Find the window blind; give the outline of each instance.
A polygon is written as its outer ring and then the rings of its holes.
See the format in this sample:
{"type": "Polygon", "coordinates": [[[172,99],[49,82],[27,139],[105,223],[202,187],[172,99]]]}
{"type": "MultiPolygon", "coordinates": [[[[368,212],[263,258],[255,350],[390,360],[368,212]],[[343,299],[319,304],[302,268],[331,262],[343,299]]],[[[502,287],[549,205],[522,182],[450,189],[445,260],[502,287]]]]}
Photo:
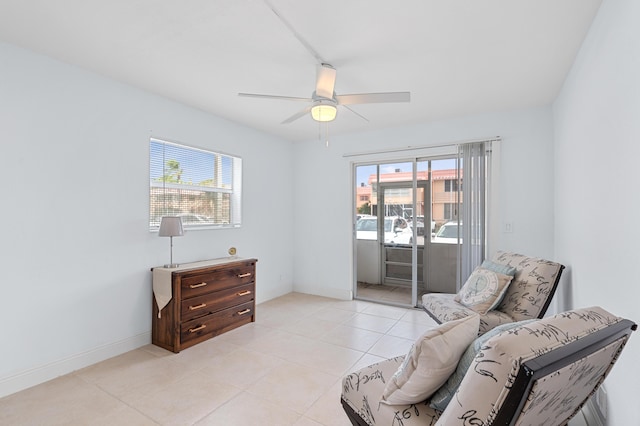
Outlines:
{"type": "Polygon", "coordinates": [[[217,227],[237,227],[241,225],[241,192],[242,160],[238,157],[151,138],[149,147],[150,157],[150,181],[149,226],[151,231],[158,230],[162,216],[177,216],[182,218],[185,229],[193,229],[217,227]]]}

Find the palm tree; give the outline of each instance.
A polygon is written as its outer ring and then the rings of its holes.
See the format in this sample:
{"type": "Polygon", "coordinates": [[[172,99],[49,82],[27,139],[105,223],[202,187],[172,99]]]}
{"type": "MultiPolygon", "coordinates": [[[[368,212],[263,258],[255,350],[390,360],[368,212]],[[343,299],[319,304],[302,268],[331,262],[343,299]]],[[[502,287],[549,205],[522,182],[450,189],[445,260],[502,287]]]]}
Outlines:
{"type": "Polygon", "coordinates": [[[176,160],[168,159],[170,160],[166,160],[166,167],[165,169],[166,173],[163,177],[163,181],[166,182],[177,183],[181,183],[181,176],[183,171],[180,167],[180,163],[176,160]]]}

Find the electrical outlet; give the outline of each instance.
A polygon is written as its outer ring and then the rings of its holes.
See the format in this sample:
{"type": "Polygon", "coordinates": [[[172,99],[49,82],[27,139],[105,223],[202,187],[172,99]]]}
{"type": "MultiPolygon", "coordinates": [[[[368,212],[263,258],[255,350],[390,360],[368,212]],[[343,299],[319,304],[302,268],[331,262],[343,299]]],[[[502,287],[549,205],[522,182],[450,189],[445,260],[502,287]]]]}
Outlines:
{"type": "Polygon", "coordinates": [[[505,222],[504,225],[504,233],[513,233],[513,223],[511,222],[505,222]]]}

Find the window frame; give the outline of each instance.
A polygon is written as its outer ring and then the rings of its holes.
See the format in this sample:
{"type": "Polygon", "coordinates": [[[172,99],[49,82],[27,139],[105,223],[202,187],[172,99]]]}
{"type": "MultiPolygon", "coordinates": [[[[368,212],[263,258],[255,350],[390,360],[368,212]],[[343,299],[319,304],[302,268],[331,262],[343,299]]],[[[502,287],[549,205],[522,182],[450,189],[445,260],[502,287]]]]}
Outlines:
{"type": "MultiPolygon", "coordinates": [[[[228,200],[223,200],[221,204],[228,204],[220,214],[229,218],[227,222],[206,221],[202,223],[183,221],[183,229],[188,230],[221,229],[238,228],[242,226],[242,158],[236,155],[211,150],[157,137],[150,136],[149,141],[149,189],[148,224],[150,233],[159,231],[160,220],[161,216],[188,215],[202,216],[203,212],[196,209],[176,213],[175,206],[171,207],[167,206],[167,200],[173,198],[168,195],[167,189],[173,193],[174,198],[177,193],[178,198],[185,197],[182,192],[190,192],[191,198],[198,192],[203,196],[201,200],[206,200],[204,194],[215,194],[228,195],[228,200]],[[167,181],[168,171],[167,160],[164,155],[166,146],[171,146],[191,156],[213,156],[214,165],[219,157],[221,168],[220,174],[230,180],[230,184],[221,183],[217,186],[192,184],[191,182],[181,182],[177,183],[167,181]],[[161,178],[157,177],[158,167],[158,158],[154,158],[154,144],[162,145],[161,178]],[[159,195],[154,192],[154,188],[161,188],[161,196],[164,203],[163,207],[153,200],[159,195]],[[224,167],[223,162],[226,157],[231,164],[224,167]]],[[[180,164],[193,171],[209,171],[205,168],[199,167],[194,163],[184,162],[180,164]]],[[[177,203],[184,208],[187,201],[181,200],[177,203]]],[[[211,171],[212,181],[215,173],[215,165],[211,171]]],[[[219,208],[214,201],[208,200],[215,205],[214,210],[219,208]]],[[[197,197],[191,203],[198,204],[197,197]]],[[[215,214],[209,218],[221,215],[215,214]]]]}

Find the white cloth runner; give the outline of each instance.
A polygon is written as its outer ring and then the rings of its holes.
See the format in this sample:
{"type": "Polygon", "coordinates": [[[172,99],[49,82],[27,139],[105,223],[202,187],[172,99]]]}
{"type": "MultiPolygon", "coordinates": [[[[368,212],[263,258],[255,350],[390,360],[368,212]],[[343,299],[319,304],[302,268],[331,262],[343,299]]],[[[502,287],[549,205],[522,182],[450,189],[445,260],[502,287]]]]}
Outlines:
{"type": "Polygon", "coordinates": [[[153,268],[153,290],[158,309],[158,318],[161,318],[161,311],[169,302],[172,298],[172,290],[171,285],[172,273],[175,268],[171,269],[167,268],[153,268]]]}
{"type": "Polygon", "coordinates": [[[183,264],[175,268],[157,267],[153,268],[153,290],[158,309],[158,318],[161,318],[161,311],[169,302],[172,298],[172,288],[171,284],[172,276],[172,272],[177,271],[221,264],[237,261],[243,259],[236,256],[231,257],[215,259],[183,264]]]}

